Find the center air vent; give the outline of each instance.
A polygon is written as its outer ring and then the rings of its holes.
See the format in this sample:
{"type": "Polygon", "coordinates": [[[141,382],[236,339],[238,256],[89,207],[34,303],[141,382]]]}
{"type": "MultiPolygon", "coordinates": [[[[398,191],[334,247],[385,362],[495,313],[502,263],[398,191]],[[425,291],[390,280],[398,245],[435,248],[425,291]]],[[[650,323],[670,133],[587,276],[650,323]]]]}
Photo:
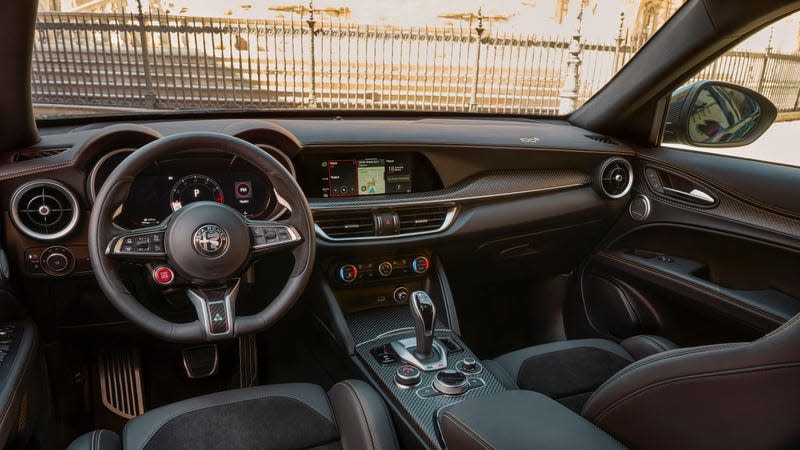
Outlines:
{"type": "Polygon", "coordinates": [[[428,207],[426,208],[419,208],[400,210],[397,211],[399,219],[399,231],[401,234],[406,233],[412,233],[436,230],[442,227],[445,222],[448,213],[448,209],[444,207],[428,207]]]}
{"type": "Polygon", "coordinates": [[[453,222],[456,216],[457,208],[453,206],[422,206],[414,207],[410,206],[393,211],[371,212],[341,212],[327,211],[315,213],[315,220],[318,234],[323,238],[332,241],[343,240],[388,239],[441,232],[448,228],[453,222]]]}
{"type": "Polygon", "coordinates": [[[622,158],[609,158],[601,164],[595,176],[594,185],[605,196],[612,199],[617,199],[626,195],[631,189],[633,182],[633,173],[632,168],[629,162],[622,158]]]}
{"type": "Polygon", "coordinates": [[[334,213],[315,216],[316,225],[330,238],[339,239],[375,236],[375,219],[371,212],[367,211],[366,212],[334,213]]]}
{"type": "Polygon", "coordinates": [[[49,180],[37,180],[25,184],[18,188],[12,196],[10,210],[13,222],[20,231],[31,238],[48,241],[57,240],[69,234],[77,224],[79,216],[79,207],[76,197],[67,187],[60,183],[49,180]]]}

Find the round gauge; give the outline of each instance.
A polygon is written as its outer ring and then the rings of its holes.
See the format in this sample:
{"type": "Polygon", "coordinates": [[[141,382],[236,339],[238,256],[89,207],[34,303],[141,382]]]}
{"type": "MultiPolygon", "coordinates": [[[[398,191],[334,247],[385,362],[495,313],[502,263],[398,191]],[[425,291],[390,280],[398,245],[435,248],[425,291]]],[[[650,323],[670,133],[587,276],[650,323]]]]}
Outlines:
{"type": "Polygon", "coordinates": [[[222,189],[216,181],[204,175],[188,175],[177,181],[170,192],[170,204],[172,211],[177,211],[183,206],[200,201],[211,201],[219,203],[224,203],[224,197],[222,189]]]}

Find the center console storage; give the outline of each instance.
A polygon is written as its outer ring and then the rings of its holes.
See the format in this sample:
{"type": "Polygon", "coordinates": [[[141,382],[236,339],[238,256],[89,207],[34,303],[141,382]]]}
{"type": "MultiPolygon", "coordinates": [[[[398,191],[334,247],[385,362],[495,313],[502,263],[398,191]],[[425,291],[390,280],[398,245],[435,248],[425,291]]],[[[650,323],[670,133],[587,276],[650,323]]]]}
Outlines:
{"type": "Polygon", "coordinates": [[[447,447],[453,449],[484,449],[488,448],[507,449],[570,449],[579,450],[624,449],[623,445],[584,418],[546,396],[532,391],[506,391],[466,400],[441,410],[438,419],[439,426],[443,440],[447,447]]]}

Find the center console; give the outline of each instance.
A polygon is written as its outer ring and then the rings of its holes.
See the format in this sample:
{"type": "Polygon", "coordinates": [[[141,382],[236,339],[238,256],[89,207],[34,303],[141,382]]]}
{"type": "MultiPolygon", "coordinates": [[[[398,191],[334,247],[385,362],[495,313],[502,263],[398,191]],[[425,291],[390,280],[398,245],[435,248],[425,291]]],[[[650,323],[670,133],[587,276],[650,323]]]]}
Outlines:
{"type": "Polygon", "coordinates": [[[396,414],[398,425],[406,429],[407,433],[416,437],[416,444],[428,448],[444,447],[436,418],[443,409],[465,400],[505,391],[506,387],[494,376],[460,339],[457,320],[445,274],[435,256],[425,251],[390,256],[358,259],[334,259],[327,261],[325,268],[329,305],[341,316],[340,332],[347,335],[342,341],[352,341],[351,359],[361,372],[382,394],[396,414]]]}

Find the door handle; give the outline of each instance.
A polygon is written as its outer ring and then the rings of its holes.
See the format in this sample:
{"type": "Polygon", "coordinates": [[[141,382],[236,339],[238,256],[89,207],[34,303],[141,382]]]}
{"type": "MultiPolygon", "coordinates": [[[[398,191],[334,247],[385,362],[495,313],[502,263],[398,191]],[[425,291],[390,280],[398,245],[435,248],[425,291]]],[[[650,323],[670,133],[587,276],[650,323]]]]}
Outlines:
{"type": "Polygon", "coordinates": [[[711,195],[699,189],[695,188],[688,192],[664,186],[663,189],[665,194],[688,201],[708,205],[713,205],[716,201],[711,195]]]}

